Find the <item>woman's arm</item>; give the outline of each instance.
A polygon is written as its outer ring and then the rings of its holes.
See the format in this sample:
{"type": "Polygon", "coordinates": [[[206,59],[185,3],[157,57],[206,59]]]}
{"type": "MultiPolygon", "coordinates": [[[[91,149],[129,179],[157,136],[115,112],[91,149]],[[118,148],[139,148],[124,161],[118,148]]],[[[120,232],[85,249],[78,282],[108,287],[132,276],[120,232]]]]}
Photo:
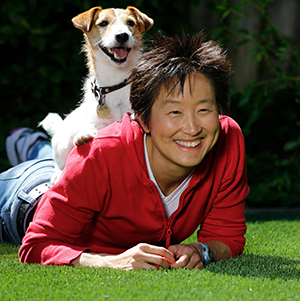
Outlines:
{"type": "Polygon", "coordinates": [[[59,182],[48,190],[43,196],[39,202],[33,219],[28,228],[26,234],[23,239],[19,254],[21,262],[57,265],[68,265],[83,252],[89,249],[90,245],[76,244],[87,225],[91,224],[95,217],[96,213],[102,210],[107,187],[106,176],[102,174],[104,168],[95,171],[100,164],[96,159],[91,160],[88,155],[93,153],[90,144],[86,144],[72,150],[68,158],[68,163],[59,182]]]}
{"type": "MultiPolygon", "coordinates": [[[[161,268],[165,269],[172,268],[184,268],[197,269],[195,268],[204,269],[204,260],[202,250],[202,245],[198,243],[171,245],[168,250],[162,247],[159,247],[143,243],[142,243],[118,255],[104,254],[88,253],[84,252],[71,263],[75,266],[82,266],[103,267],[128,270],[147,269],[156,269],[161,268]]],[[[230,258],[230,251],[227,245],[219,241],[210,241],[206,243],[212,253],[213,261],[225,260],[230,258]]]]}
{"type": "Polygon", "coordinates": [[[165,269],[169,268],[171,263],[175,263],[174,257],[172,253],[168,250],[162,247],[159,247],[143,243],[142,243],[118,255],[105,254],[87,253],[85,252],[71,262],[74,266],[79,266],[105,267],[109,268],[129,270],[144,269],[157,269],[161,267],[165,269]]]}

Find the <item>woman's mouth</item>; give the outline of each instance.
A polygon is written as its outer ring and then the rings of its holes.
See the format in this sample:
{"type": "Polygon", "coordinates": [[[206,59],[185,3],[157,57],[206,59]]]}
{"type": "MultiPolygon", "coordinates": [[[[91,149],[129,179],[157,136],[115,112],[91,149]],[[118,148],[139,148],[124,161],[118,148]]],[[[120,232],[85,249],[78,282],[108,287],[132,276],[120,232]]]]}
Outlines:
{"type": "Polygon", "coordinates": [[[181,141],[177,140],[174,142],[182,146],[189,148],[194,148],[198,146],[201,142],[202,140],[200,139],[198,140],[197,140],[190,142],[192,141],[186,142],[188,141],[181,141]]]}

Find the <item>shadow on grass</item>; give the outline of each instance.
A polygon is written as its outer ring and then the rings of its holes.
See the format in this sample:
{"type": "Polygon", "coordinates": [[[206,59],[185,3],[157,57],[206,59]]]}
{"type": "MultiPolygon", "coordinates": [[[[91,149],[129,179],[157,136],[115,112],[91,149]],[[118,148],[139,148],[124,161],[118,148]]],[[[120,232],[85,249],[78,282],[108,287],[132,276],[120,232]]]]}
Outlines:
{"type": "Polygon", "coordinates": [[[293,279],[300,280],[300,260],[295,260],[278,257],[256,255],[252,254],[243,255],[233,258],[228,261],[224,261],[212,264],[206,268],[211,272],[221,274],[226,274],[230,276],[238,276],[250,278],[263,278],[272,279],[293,280],[293,279]]]}

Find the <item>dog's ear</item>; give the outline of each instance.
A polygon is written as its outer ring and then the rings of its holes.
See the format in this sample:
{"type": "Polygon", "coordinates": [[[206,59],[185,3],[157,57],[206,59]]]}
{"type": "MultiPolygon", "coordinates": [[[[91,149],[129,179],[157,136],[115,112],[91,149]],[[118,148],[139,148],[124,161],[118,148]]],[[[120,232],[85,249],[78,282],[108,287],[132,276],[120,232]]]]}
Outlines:
{"type": "Polygon", "coordinates": [[[145,32],[149,30],[153,25],[154,23],[153,19],[152,19],[145,14],[141,12],[136,8],[128,5],[127,10],[131,11],[134,15],[137,21],[138,21],[138,25],[141,32],[145,32]]]}
{"type": "Polygon", "coordinates": [[[102,11],[102,7],[98,6],[100,7],[95,7],[89,10],[78,15],[72,19],[72,21],[75,27],[80,29],[85,33],[90,31],[93,24],[95,20],[98,16],[101,11],[102,11]]]}

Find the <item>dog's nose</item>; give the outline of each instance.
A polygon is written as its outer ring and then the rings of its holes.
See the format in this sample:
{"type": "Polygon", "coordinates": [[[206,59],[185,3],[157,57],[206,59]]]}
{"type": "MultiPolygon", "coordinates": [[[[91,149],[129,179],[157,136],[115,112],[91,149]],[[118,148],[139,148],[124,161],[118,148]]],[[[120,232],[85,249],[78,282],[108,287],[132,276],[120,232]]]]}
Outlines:
{"type": "Polygon", "coordinates": [[[129,37],[127,33],[120,33],[122,34],[117,34],[115,38],[117,42],[121,43],[122,44],[123,44],[127,41],[129,37]]]}

